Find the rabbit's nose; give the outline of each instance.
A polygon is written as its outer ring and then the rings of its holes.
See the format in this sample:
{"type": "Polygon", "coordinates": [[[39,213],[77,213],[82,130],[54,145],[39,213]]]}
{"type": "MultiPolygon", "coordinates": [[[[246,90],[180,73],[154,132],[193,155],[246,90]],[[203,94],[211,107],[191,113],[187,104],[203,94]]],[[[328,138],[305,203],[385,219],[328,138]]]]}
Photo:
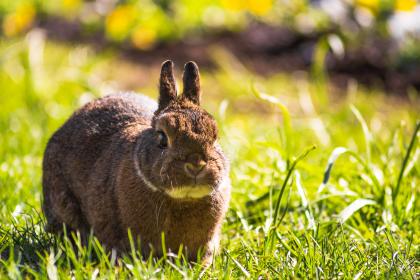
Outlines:
{"type": "Polygon", "coordinates": [[[187,161],[184,165],[184,168],[187,174],[194,177],[196,176],[203,170],[207,163],[203,159],[203,157],[199,154],[195,153],[188,156],[187,161]]]}

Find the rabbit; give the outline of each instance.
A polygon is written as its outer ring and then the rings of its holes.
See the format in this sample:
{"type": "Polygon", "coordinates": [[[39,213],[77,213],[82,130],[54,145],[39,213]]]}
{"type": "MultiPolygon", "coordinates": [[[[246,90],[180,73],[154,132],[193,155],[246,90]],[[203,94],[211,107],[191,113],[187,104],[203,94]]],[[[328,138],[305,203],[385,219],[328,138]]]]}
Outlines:
{"type": "Polygon", "coordinates": [[[218,131],[215,119],[200,106],[200,76],[198,66],[193,62],[185,63],[183,77],[183,93],[178,96],[173,71],[173,62],[169,60],[162,64],[160,76],[158,103],[143,95],[132,93],[113,94],[94,100],[76,111],[63,126],[54,133],[47,144],[43,160],[43,198],[42,209],[47,221],[46,231],[60,235],[66,231],[79,232],[82,237],[92,234],[107,248],[129,253],[130,247],[129,230],[134,240],[140,240],[139,248],[144,256],[162,256],[166,251],[178,252],[181,245],[186,258],[193,261],[200,255],[204,261],[210,260],[218,248],[222,221],[228,208],[230,196],[229,162],[217,141],[218,131]],[[165,247],[161,244],[164,235],[165,247]]]}

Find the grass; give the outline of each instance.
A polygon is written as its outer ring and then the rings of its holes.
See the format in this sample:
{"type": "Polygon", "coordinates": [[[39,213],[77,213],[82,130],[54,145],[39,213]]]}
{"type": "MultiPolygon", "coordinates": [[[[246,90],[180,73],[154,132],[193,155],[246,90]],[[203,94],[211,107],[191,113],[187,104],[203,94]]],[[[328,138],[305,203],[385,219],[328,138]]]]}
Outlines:
{"type": "Polygon", "coordinates": [[[264,279],[268,278],[345,279],[393,278],[414,279],[420,276],[420,255],[419,184],[420,164],[418,92],[405,101],[377,91],[360,88],[353,82],[345,92],[333,95],[326,76],[319,78],[280,74],[263,78],[250,72],[222,50],[215,50],[214,57],[219,63],[219,69],[211,73],[203,72],[204,105],[219,121],[222,145],[231,159],[233,191],[231,205],[223,226],[222,249],[208,268],[186,262],[181,253],[169,255],[161,259],[142,260],[136,251],[120,259],[106,252],[94,238],[83,248],[75,237],[61,240],[44,232],[41,210],[41,166],[43,151],[49,137],[78,106],[95,97],[120,88],[129,88],[156,97],[158,70],[144,71],[144,82],[134,88],[120,83],[119,77],[134,76],[133,65],[119,61],[111,54],[96,55],[87,47],[79,46],[71,48],[44,41],[36,32],[23,39],[0,42],[0,253],[0,278],[87,278],[91,279],[156,278],[211,278],[216,279],[239,278],[264,279]]]}

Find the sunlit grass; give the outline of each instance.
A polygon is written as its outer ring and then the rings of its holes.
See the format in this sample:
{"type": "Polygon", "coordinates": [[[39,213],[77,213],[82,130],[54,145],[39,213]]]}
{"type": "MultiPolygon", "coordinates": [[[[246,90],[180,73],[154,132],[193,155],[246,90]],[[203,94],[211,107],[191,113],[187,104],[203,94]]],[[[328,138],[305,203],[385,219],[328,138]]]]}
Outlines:
{"type": "MultiPolygon", "coordinates": [[[[221,251],[209,268],[190,264],[177,252],[159,260],[142,260],[137,251],[120,259],[105,250],[93,239],[86,248],[77,241],[59,240],[43,231],[43,218],[40,212],[42,155],[47,139],[78,106],[94,98],[128,86],[115,79],[124,67],[112,67],[120,63],[111,56],[94,54],[88,47],[69,48],[45,42],[40,34],[32,33],[28,38],[0,44],[0,202],[0,277],[20,278],[27,276],[37,278],[128,278],[213,278],[217,279],[238,277],[263,278],[347,278],[416,278],[419,266],[419,193],[420,151],[417,121],[420,117],[418,97],[402,100],[353,86],[339,95],[328,95],[328,87],[309,77],[284,74],[264,78],[251,73],[231,56],[219,51],[214,52],[220,70],[210,73],[203,72],[204,105],[218,120],[221,133],[221,142],[232,163],[231,175],[233,186],[232,203],[224,224],[221,251]]],[[[142,72],[148,77],[137,87],[129,88],[156,97],[157,69],[142,72]]],[[[130,70],[120,75],[130,75],[130,70]]]]}

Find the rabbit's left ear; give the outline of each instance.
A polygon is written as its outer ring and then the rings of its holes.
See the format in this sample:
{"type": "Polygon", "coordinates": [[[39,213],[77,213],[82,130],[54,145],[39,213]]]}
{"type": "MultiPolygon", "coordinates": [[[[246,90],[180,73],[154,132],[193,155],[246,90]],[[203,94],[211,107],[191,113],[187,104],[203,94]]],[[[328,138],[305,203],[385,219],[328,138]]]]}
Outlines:
{"type": "Polygon", "coordinates": [[[173,62],[167,59],[162,65],[159,84],[159,94],[158,111],[162,110],[169,105],[169,103],[176,100],[177,95],[176,84],[173,72],[173,62]]]}
{"type": "Polygon", "coordinates": [[[198,67],[196,63],[192,61],[189,62],[184,65],[183,82],[183,94],[185,98],[191,101],[197,105],[200,105],[200,99],[201,95],[200,88],[200,76],[198,67]]]}

